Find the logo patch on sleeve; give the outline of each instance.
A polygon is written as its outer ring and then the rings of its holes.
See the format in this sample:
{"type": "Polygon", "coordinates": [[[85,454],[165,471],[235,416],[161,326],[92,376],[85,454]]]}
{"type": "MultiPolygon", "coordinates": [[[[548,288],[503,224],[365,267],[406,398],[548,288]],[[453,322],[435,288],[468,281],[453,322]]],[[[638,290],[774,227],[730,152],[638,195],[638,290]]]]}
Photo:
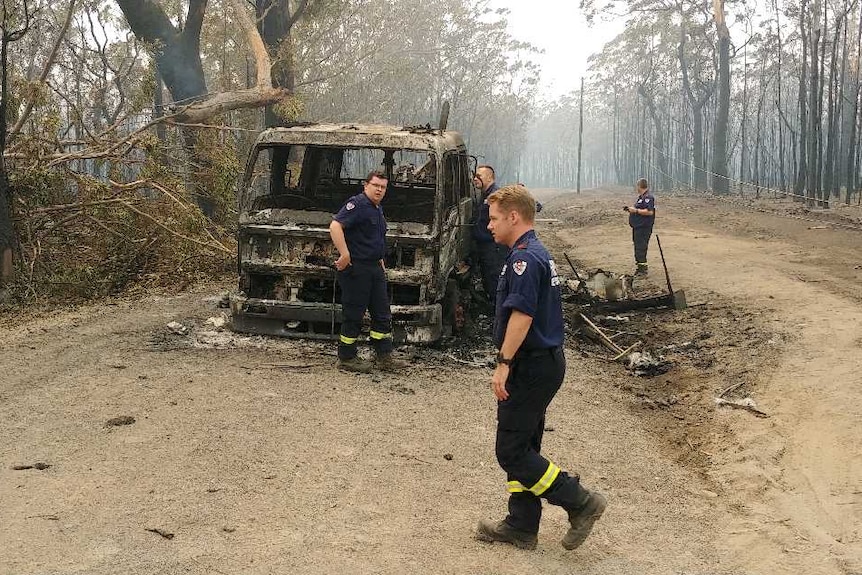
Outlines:
{"type": "Polygon", "coordinates": [[[356,207],[354,203],[352,202],[348,202],[345,207],[346,207],[347,210],[351,210],[355,208],[356,207]]]}
{"type": "Polygon", "coordinates": [[[514,272],[518,275],[523,275],[527,268],[527,261],[519,260],[512,264],[512,268],[514,272]]]}

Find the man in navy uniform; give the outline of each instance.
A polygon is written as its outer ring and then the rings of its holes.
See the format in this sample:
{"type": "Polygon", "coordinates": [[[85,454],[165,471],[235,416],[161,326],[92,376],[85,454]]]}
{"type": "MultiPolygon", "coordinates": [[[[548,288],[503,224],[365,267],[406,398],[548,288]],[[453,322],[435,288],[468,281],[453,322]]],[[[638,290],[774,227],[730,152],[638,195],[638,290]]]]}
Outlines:
{"type": "Polygon", "coordinates": [[[490,222],[488,227],[496,241],[510,248],[497,288],[494,331],[494,342],[499,351],[491,385],[497,400],[497,417],[496,454],[498,462],[507,475],[508,514],[504,520],[496,522],[483,520],[478,524],[476,536],[483,541],[508,543],[520,548],[531,549],[536,547],[543,499],[567,510],[570,527],[561,540],[563,547],[570,550],[582,544],[608,503],[602,494],[583,488],[577,474],[568,474],[540,453],[546,410],[562,383],[565,375],[565,359],[563,351],[564,329],[560,285],[554,262],[533,231],[536,202],[524,186],[507,186],[488,196],[490,222]]]}
{"type": "Polygon", "coordinates": [[[636,187],[639,194],[633,206],[624,208],[629,214],[629,224],[632,229],[632,235],[636,265],[636,275],[646,275],[648,271],[647,252],[655,218],[655,199],[650,190],[646,179],[640,178],[637,183],[636,187]]]}
{"type": "Polygon", "coordinates": [[[357,343],[364,314],[368,310],[371,316],[370,339],[375,350],[377,367],[386,370],[397,368],[401,364],[392,358],[393,345],[391,326],[391,314],[384,261],[387,224],[380,204],[386,192],[388,181],[386,175],[379,171],[373,171],[366,177],[363,192],[350,198],[333,218],[329,228],[332,240],[339,254],[334,263],[342,296],[342,319],[338,352],[338,367],[344,370],[365,373],[370,372],[374,366],[357,356],[357,343]]]}
{"type": "Polygon", "coordinates": [[[486,297],[493,309],[497,281],[505,259],[506,251],[504,247],[497,244],[488,229],[489,217],[489,207],[487,203],[487,198],[498,189],[495,179],[495,172],[493,167],[489,165],[479,165],[476,170],[473,181],[474,186],[482,193],[475,210],[476,216],[472,232],[474,259],[478,267],[486,297]]]}

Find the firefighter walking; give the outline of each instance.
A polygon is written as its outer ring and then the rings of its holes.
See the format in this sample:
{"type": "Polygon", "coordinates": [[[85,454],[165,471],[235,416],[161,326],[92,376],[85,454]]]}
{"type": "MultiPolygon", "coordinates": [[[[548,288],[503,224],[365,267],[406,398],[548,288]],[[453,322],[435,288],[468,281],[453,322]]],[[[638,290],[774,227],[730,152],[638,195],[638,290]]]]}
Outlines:
{"type": "Polygon", "coordinates": [[[498,462],[507,475],[508,515],[501,521],[480,521],[475,536],[482,541],[507,543],[523,549],[535,549],[542,512],[542,498],[567,510],[569,526],[560,543],[570,551],[581,545],[607,506],[603,494],[583,488],[577,474],[569,474],[540,453],[547,408],[562,384],[565,375],[564,334],[560,282],[554,263],[533,230],[536,202],[524,186],[507,186],[488,196],[490,220],[488,227],[497,242],[511,248],[498,282],[495,303],[494,343],[499,351],[491,385],[497,400],[496,454],[498,462]]]}

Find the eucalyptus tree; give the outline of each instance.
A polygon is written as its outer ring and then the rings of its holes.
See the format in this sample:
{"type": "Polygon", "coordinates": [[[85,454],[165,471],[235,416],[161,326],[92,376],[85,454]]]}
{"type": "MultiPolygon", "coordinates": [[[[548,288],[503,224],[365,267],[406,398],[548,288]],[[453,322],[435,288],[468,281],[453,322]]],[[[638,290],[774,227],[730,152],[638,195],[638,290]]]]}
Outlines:
{"type": "Polygon", "coordinates": [[[513,38],[506,30],[506,13],[490,10],[488,0],[405,0],[395,3],[382,0],[342,0],[334,7],[298,24],[295,39],[297,69],[296,88],[303,101],[304,119],[409,124],[436,124],[444,101],[451,102],[450,128],[459,130],[468,138],[471,149],[485,161],[500,166],[502,178],[517,178],[518,164],[536,92],[538,71],[532,60],[534,48],[513,38]]]}
{"type": "Polygon", "coordinates": [[[696,190],[705,190],[707,186],[706,157],[703,117],[705,107],[714,94],[717,74],[716,65],[714,32],[709,25],[708,14],[704,15],[703,6],[693,6],[686,8],[681,2],[680,11],[679,42],[677,52],[683,87],[691,111],[692,123],[692,145],[693,183],[696,190]]]}

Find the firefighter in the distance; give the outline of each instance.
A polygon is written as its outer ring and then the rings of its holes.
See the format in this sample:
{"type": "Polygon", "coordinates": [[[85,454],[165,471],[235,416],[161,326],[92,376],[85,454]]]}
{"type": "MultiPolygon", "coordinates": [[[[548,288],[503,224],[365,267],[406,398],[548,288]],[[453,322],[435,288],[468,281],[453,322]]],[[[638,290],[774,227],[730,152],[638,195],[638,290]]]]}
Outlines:
{"type": "Polygon", "coordinates": [[[491,385],[497,400],[496,457],[508,477],[508,515],[501,521],[480,521],[476,534],[478,540],[502,542],[526,549],[536,548],[543,499],[566,510],[570,526],[560,542],[568,551],[581,545],[606,507],[606,499],[601,493],[584,489],[577,474],[568,474],[540,452],[547,408],[562,384],[565,375],[564,332],[560,280],[553,261],[533,230],[536,202],[524,186],[506,186],[488,196],[490,222],[488,227],[497,242],[510,248],[497,285],[494,342],[499,351],[491,385]]]}
{"type": "Polygon", "coordinates": [[[623,209],[629,213],[629,224],[632,229],[632,236],[636,266],[636,275],[647,275],[648,271],[647,253],[655,219],[655,198],[649,189],[649,185],[646,179],[640,178],[635,186],[639,194],[633,206],[627,206],[623,209]]]}
{"type": "Polygon", "coordinates": [[[380,204],[386,192],[388,181],[386,175],[380,171],[373,171],[366,177],[362,192],[350,198],[333,218],[329,228],[332,240],[339,254],[334,263],[342,296],[342,319],[338,351],[338,365],[340,369],[368,374],[374,367],[385,370],[394,370],[405,367],[392,357],[393,345],[390,308],[384,259],[386,248],[385,241],[387,226],[380,204]],[[368,309],[371,320],[369,337],[375,352],[375,365],[357,356],[357,344],[364,315],[368,309]]]}

